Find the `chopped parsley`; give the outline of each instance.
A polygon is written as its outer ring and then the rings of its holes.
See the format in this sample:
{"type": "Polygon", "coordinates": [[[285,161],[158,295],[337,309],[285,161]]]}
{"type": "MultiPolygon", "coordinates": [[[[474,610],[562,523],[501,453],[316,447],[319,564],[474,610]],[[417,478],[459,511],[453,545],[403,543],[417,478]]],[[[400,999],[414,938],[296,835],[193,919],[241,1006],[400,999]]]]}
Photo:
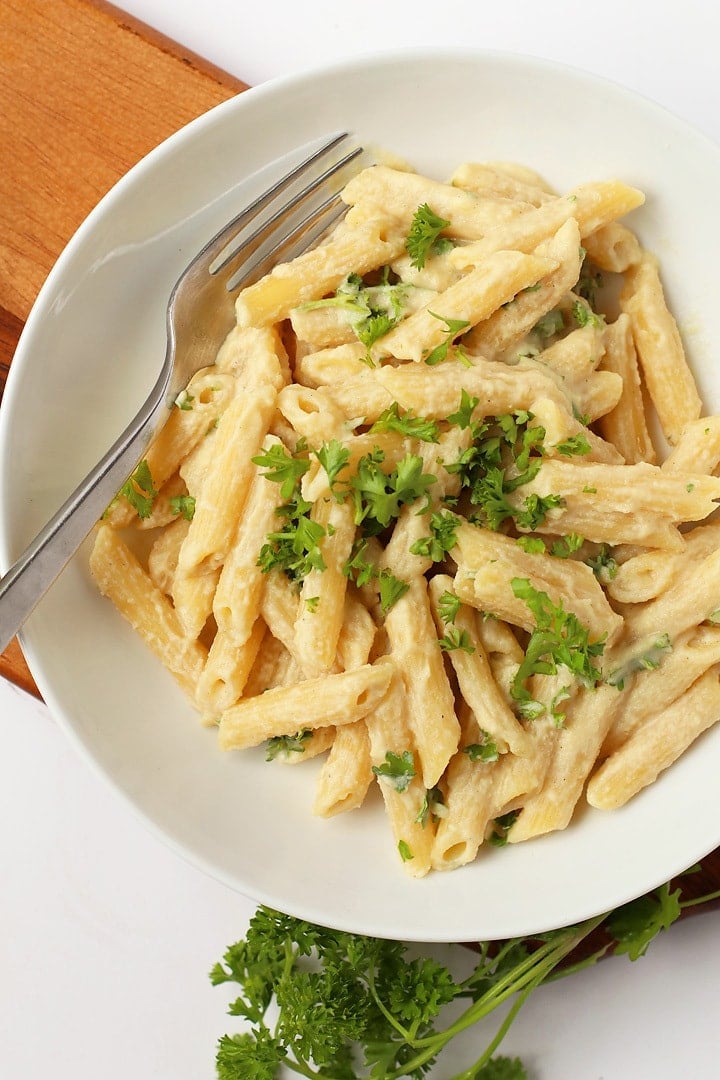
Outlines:
{"type": "Polygon", "coordinates": [[[581,456],[590,453],[591,449],[590,445],[586,437],[583,433],[578,433],[567,438],[555,444],[555,450],[560,454],[566,456],[581,456]]]}
{"type": "Polygon", "coordinates": [[[398,851],[403,862],[411,861],[414,857],[411,849],[405,840],[400,839],[398,843],[398,851]]]}
{"type": "Polygon", "coordinates": [[[350,456],[350,450],[337,440],[333,439],[314,453],[327,474],[329,486],[332,489],[340,472],[347,466],[350,456]]]}
{"type": "Polygon", "coordinates": [[[141,519],[145,519],[149,517],[152,511],[158,492],[155,488],[147,460],[143,458],[131,476],[122,487],[119,494],[124,497],[135,510],[141,519]]]}
{"type": "Polygon", "coordinates": [[[600,327],[604,324],[602,317],[595,313],[590,306],[590,305],[582,300],[577,300],[573,302],[571,310],[572,316],[578,327],[584,327],[589,325],[595,327],[600,327]]]}
{"type": "Polygon", "coordinates": [[[263,474],[269,481],[276,482],[281,485],[281,497],[288,502],[293,498],[298,484],[303,475],[308,471],[310,464],[307,457],[291,454],[284,446],[275,444],[267,451],[253,457],[251,461],[265,470],[263,474]]]}
{"type": "Polygon", "coordinates": [[[497,847],[501,847],[506,845],[508,841],[508,834],[520,815],[521,810],[514,810],[494,819],[492,826],[492,830],[488,838],[490,843],[497,847]]]}
{"type": "Polygon", "coordinates": [[[424,362],[430,366],[436,366],[447,359],[449,350],[457,336],[472,325],[466,320],[447,318],[429,311],[431,316],[444,323],[447,331],[445,339],[437,346],[428,352],[424,357],[424,362]]]}
{"type": "Polygon", "coordinates": [[[298,495],[295,500],[278,508],[276,513],[286,519],[284,529],[269,533],[259,555],[258,564],[264,573],[269,573],[273,569],[281,569],[292,582],[302,580],[311,569],[324,570],[325,564],[319,544],[326,534],[325,528],[311,518],[312,504],[303,499],[298,495]]]}
{"type": "Polygon", "coordinates": [[[439,439],[439,425],[435,420],[414,416],[410,410],[401,412],[398,402],[394,402],[391,406],[380,415],[369,430],[370,434],[381,432],[395,432],[430,443],[436,443],[439,439]]]}
{"type": "Polygon", "coordinates": [[[378,584],[382,614],[386,615],[397,602],[409,589],[409,583],[394,576],[389,570],[383,569],[378,575],[378,584]]]}
{"type": "Polygon", "coordinates": [[[410,257],[411,265],[418,269],[422,269],[428,257],[434,253],[440,253],[448,248],[444,242],[445,238],[440,238],[441,231],[450,226],[450,221],[439,216],[432,211],[428,204],[424,203],[418,207],[413,217],[405,246],[410,257]]]}
{"type": "Polygon", "coordinates": [[[428,489],[436,480],[435,475],[423,473],[423,459],[418,455],[407,453],[391,473],[385,473],[381,467],[385,457],[382,451],[376,450],[360,459],[356,474],[351,478],[349,486],[355,509],[355,523],[362,526],[366,535],[376,535],[398,517],[402,507],[419,499],[428,497],[428,489]]]}
{"type": "Polygon", "coordinates": [[[429,523],[430,535],[419,539],[412,544],[409,549],[412,554],[428,557],[434,562],[441,562],[457,542],[457,529],[461,523],[459,518],[449,511],[431,513],[429,523]]]}
{"type": "Polygon", "coordinates": [[[611,672],[606,677],[606,681],[620,690],[624,689],[625,681],[631,674],[645,670],[657,670],[664,656],[672,650],[672,643],[668,633],[663,633],[642,646],[639,650],[619,667],[611,672]]]}
{"type": "Polygon", "coordinates": [[[595,556],[590,557],[585,560],[586,564],[591,567],[596,577],[602,581],[606,581],[614,579],[618,572],[618,564],[612,555],[610,547],[606,544],[602,544],[595,556]]]}
{"type": "Polygon", "coordinates": [[[436,822],[441,818],[447,816],[448,811],[444,801],[443,793],[439,787],[435,786],[433,788],[427,789],[419,811],[414,821],[425,828],[429,820],[436,822]]]}
{"type": "Polygon", "coordinates": [[[485,730],[481,728],[480,733],[481,738],[480,742],[474,743],[467,745],[463,748],[463,752],[467,755],[472,762],[493,763],[499,759],[499,752],[496,744],[491,735],[485,730]]]}
{"type": "Polygon", "coordinates": [[[302,305],[302,311],[326,307],[334,307],[348,312],[352,317],[352,327],[356,336],[369,351],[372,345],[396,325],[404,314],[409,286],[403,283],[390,281],[390,268],[386,266],[382,270],[379,282],[367,283],[356,273],[349,274],[339,286],[334,296],[308,302],[302,305]]]}
{"type": "Polygon", "coordinates": [[[284,736],[276,736],[269,739],[266,744],[266,761],[271,761],[279,757],[287,757],[293,754],[301,754],[305,753],[307,741],[312,737],[312,731],[308,730],[303,730],[294,735],[284,736]]]}
{"type": "Polygon", "coordinates": [[[181,516],[188,521],[192,521],[195,510],[195,497],[188,495],[170,496],[169,503],[170,509],[173,514],[177,516],[181,516]]]}
{"type": "Polygon", "coordinates": [[[560,605],[554,605],[546,593],[534,588],[528,579],[515,577],[510,581],[514,595],[525,602],[534,618],[535,624],[527,644],[524,658],[519,666],[511,686],[511,694],[516,703],[520,715],[527,719],[535,719],[544,712],[544,707],[532,698],[526,684],[528,679],[535,674],[555,675],[560,667],[565,667],[584,687],[594,687],[602,678],[602,673],[592,662],[604,652],[604,639],[590,643],[589,632],[572,612],[568,612],[560,605]]]}
{"type": "Polygon", "coordinates": [[[479,403],[479,398],[469,395],[467,391],[463,388],[461,395],[459,406],[457,411],[447,417],[448,422],[457,426],[463,430],[471,426],[473,412],[479,403]]]}
{"type": "Polygon", "coordinates": [[[447,590],[439,597],[438,604],[438,610],[440,617],[444,623],[453,623],[461,606],[461,602],[458,596],[447,590]]]}
{"type": "Polygon", "coordinates": [[[378,766],[372,766],[372,771],[379,779],[388,783],[399,793],[405,793],[409,787],[416,774],[413,753],[409,749],[399,754],[390,751],[386,752],[384,762],[378,766]]]}
{"type": "Polygon", "coordinates": [[[461,630],[452,624],[447,627],[444,637],[438,639],[438,643],[441,649],[448,652],[458,650],[471,654],[475,652],[475,647],[472,643],[466,630],[461,630]]]}

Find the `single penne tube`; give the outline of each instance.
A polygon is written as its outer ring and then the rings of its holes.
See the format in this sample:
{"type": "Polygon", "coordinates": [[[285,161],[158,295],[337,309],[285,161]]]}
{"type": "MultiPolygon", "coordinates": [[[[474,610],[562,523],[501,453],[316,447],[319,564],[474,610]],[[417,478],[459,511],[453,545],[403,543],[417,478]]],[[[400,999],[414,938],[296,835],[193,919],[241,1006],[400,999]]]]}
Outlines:
{"type": "Polygon", "coordinates": [[[454,590],[461,600],[482,611],[492,613],[515,626],[531,631],[535,628],[534,618],[525,600],[515,595],[511,583],[514,578],[527,579],[535,590],[546,593],[552,603],[575,615],[594,641],[604,639],[613,640],[621,631],[624,619],[612,610],[600,585],[589,566],[570,559],[559,559],[547,554],[526,552],[512,538],[466,523],[456,530],[457,544],[452,553],[458,566],[454,581],[454,590]]]}
{"type": "Polygon", "coordinates": [[[410,580],[408,589],[387,613],[385,627],[390,645],[390,653],[402,675],[408,702],[409,719],[416,746],[425,787],[431,789],[437,784],[458,745],[460,730],[455,710],[455,700],[445,669],[428,597],[426,583],[422,577],[410,580]]]}
{"type": "Polygon", "coordinates": [[[407,173],[380,165],[363,170],[346,185],[342,193],[343,201],[353,208],[347,216],[348,222],[362,221],[365,214],[382,210],[387,213],[389,209],[405,237],[418,207],[427,203],[435,214],[450,222],[443,235],[459,239],[477,239],[482,237],[491,226],[520,214],[528,206],[514,200],[492,196],[483,196],[412,173],[407,173]]]}
{"type": "Polygon", "coordinates": [[[642,192],[618,180],[608,180],[582,184],[573,188],[570,194],[575,200],[575,215],[583,241],[598,230],[642,205],[646,199],[642,192]]]}
{"type": "Polygon", "coordinates": [[[297,358],[295,372],[297,381],[303,385],[311,387],[317,387],[350,379],[370,376],[368,365],[364,362],[367,350],[359,340],[306,353],[297,358]]]}
{"type": "MultiPolygon", "coordinates": [[[[181,463],[204,438],[208,431],[228,407],[235,393],[235,384],[231,376],[211,368],[203,368],[191,379],[186,390],[179,396],[166,423],[146,451],[145,458],[155,490],[159,490],[177,471],[181,463]]],[[[108,509],[105,519],[116,528],[126,527],[138,515],[135,509],[121,494],[108,509]]]]}
{"type": "Polygon", "coordinates": [[[189,527],[189,523],[185,518],[180,518],[161,531],[154,541],[148,555],[148,571],[155,585],[166,595],[171,595],[174,578],[180,547],[189,527]]]}
{"type": "MultiPolygon", "coordinates": [[[[476,610],[461,604],[450,622],[462,642],[462,647],[449,649],[448,653],[462,697],[477,719],[478,725],[492,737],[501,753],[509,752],[522,756],[530,752],[531,740],[513,712],[496,683],[477,628],[476,610]]],[[[443,640],[449,629],[444,620],[442,598],[447,595],[454,597],[452,577],[439,573],[431,579],[428,589],[439,640],[443,640]]]]}
{"type": "Polygon", "coordinates": [[[558,268],[542,278],[539,288],[520,292],[512,302],[498,310],[468,333],[464,342],[469,352],[476,353],[493,360],[512,352],[543,315],[554,308],[563,296],[573,288],[579,276],[581,260],[580,251],[580,234],[576,218],[570,218],[555,235],[538,246],[534,254],[557,261],[558,268]]]}
{"type": "Polygon", "coordinates": [[[178,564],[178,576],[186,578],[205,574],[219,568],[227,555],[248,490],[254,467],[251,458],[258,453],[269,426],[276,404],[276,390],[267,384],[237,396],[223,414],[216,435],[213,457],[195,503],[195,512],[186,538],[181,549],[178,564]]]}
{"type": "Polygon", "coordinates": [[[720,607],[720,549],[715,549],[705,557],[686,565],[686,573],[654,600],[628,609],[625,615],[626,630],[628,640],[642,641],[649,635],[670,632],[673,638],[711,617],[720,607]]]}
{"type": "Polygon", "coordinates": [[[259,745],[270,738],[295,735],[300,731],[332,726],[339,727],[361,719],[376,706],[387,690],[393,670],[393,664],[384,660],[373,664],[368,664],[354,670],[306,680],[289,686],[270,689],[256,698],[242,700],[223,712],[220,717],[218,732],[220,749],[240,749],[259,745]]]}
{"type": "MultiPolygon", "coordinates": [[[[565,506],[551,509],[542,523],[536,526],[535,531],[543,535],[556,536],[579,535],[588,541],[616,546],[629,545],[644,548],[656,548],[674,552],[682,551],[684,546],[683,537],[678,528],[669,517],[653,512],[644,513],[617,511],[606,508],[606,504],[585,502],[581,505],[576,505],[573,499],[566,499],[565,506]]],[[[588,494],[593,494],[592,485],[588,485],[588,494]]]]}
{"type": "MultiPolygon", "coordinates": [[[[602,747],[602,757],[607,757],[617,751],[638,728],[676,700],[705,672],[720,661],[720,627],[700,626],[692,628],[673,640],[670,647],[665,649],[663,640],[660,648],[653,651],[652,638],[648,655],[652,666],[642,668],[633,674],[624,693],[623,704],[608,732],[602,747]]],[[[636,655],[643,656],[639,649],[636,655]]]]}
{"type": "Polygon", "coordinates": [[[218,630],[209,649],[207,661],[198,681],[196,696],[199,707],[207,714],[217,716],[240,699],[266,633],[266,624],[258,617],[246,639],[239,641],[230,631],[218,630]]]}
{"type": "Polygon", "coordinates": [[[97,530],[90,558],[91,573],[102,595],[108,597],[194,702],[196,687],[207,658],[207,650],[195,640],[187,637],[168,597],[158,588],[116,531],[107,525],[100,525],[97,530]]]}
{"type": "Polygon", "coordinates": [[[707,517],[715,510],[720,499],[720,478],[698,474],[680,474],[669,472],[647,462],[641,462],[631,465],[614,465],[594,462],[568,461],[552,458],[545,462],[535,477],[520,489],[521,496],[531,493],[543,496],[554,494],[563,498],[568,506],[578,509],[586,505],[600,505],[610,507],[617,512],[658,514],[677,522],[699,521],[707,517]]]}
{"type": "Polygon", "coordinates": [[[359,720],[351,724],[339,727],[316,782],[315,794],[313,804],[313,813],[319,816],[328,817],[355,809],[361,806],[374,779],[370,753],[370,743],[365,720],[359,720]]]}
{"type": "Polygon", "coordinates": [[[615,273],[623,273],[642,259],[642,248],[637,237],[626,225],[618,221],[611,221],[583,238],[583,245],[587,255],[598,268],[604,271],[615,273]]]}
{"type": "Polygon", "coordinates": [[[543,782],[539,790],[522,802],[521,812],[507,835],[510,843],[518,843],[550,832],[564,829],[569,825],[590,773],[594,766],[607,731],[620,704],[620,695],[615,687],[603,685],[594,690],[581,692],[570,706],[565,724],[559,731],[543,782]]]}
{"type": "MultiPolygon", "coordinates": [[[[221,570],[213,600],[213,612],[218,629],[241,645],[247,641],[258,616],[261,597],[266,577],[259,564],[259,556],[268,534],[278,528],[277,510],[282,501],[280,484],[268,479],[259,465],[254,465],[248,493],[231,546],[221,570]]],[[[267,435],[260,450],[268,452],[283,445],[279,439],[267,435]]]]}
{"type": "Polygon", "coordinates": [[[645,407],[630,318],[626,313],[621,313],[616,321],[606,326],[604,336],[605,349],[601,363],[602,370],[617,373],[622,379],[622,392],[615,407],[598,419],[598,428],[604,438],[616,446],[628,465],[643,461],[655,464],[656,454],[647,423],[645,407]]]}
{"type": "Polygon", "coordinates": [[[288,356],[278,328],[274,326],[243,326],[235,325],[227,336],[218,353],[215,365],[219,370],[233,375],[238,389],[244,390],[266,384],[273,386],[278,391],[292,380],[288,356]]]}
{"type": "Polygon", "coordinates": [[[212,614],[213,602],[220,573],[219,569],[196,577],[178,577],[177,570],[172,585],[172,600],[178,616],[188,637],[199,638],[203,632],[212,614]]]}
{"type": "Polygon", "coordinates": [[[676,445],[661,465],[665,472],[681,473],[715,473],[720,462],[720,416],[710,416],[689,422],[683,430],[676,445]]]}
{"type": "Polygon", "coordinates": [[[349,584],[345,592],[344,617],[337,644],[337,666],[339,670],[350,670],[368,662],[376,640],[377,628],[372,616],[360,597],[358,591],[349,584]]]}
{"type": "Polygon", "coordinates": [[[716,664],[696,681],[682,696],[636,729],[624,744],[603,763],[588,782],[587,799],[591,806],[604,810],[620,808],[640,791],[656,780],[661,773],[681,757],[697,738],[720,720],[720,669],[716,664]]]}
{"type": "Polygon", "coordinates": [[[537,358],[539,362],[551,368],[564,378],[574,379],[585,378],[596,369],[603,355],[603,329],[594,322],[589,322],[584,326],[576,328],[540,352],[537,358]]]}
{"type": "Polygon", "coordinates": [[[407,232],[382,209],[375,216],[341,224],[324,243],[308,250],[291,261],[278,264],[260,280],[241,291],[236,301],[236,317],[239,326],[264,326],[278,323],[287,318],[292,310],[304,303],[333,293],[351,270],[360,275],[389,263],[403,251],[407,232]]]}
{"type": "Polygon", "coordinates": [[[322,568],[311,568],[302,581],[298,614],[294,628],[295,637],[294,651],[304,671],[311,677],[331,672],[334,665],[345,612],[345,597],[348,579],[344,569],[351,553],[356,529],[351,501],[336,502],[327,491],[325,496],[314,503],[311,520],[325,531],[317,544],[322,560],[322,568]]]}
{"type": "Polygon", "coordinates": [[[469,162],[460,165],[453,173],[450,180],[453,186],[477,192],[479,194],[489,194],[517,200],[538,207],[549,202],[557,201],[550,193],[530,180],[513,175],[487,163],[469,162]]]}
{"type": "Polygon", "coordinates": [[[558,264],[554,259],[512,251],[499,251],[490,255],[478,266],[472,269],[444,292],[433,299],[428,306],[404,319],[380,339],[372,350],[374,356],[387,356],[419,362],[449,338],[448,325],[457,322],[463,325],[464,331],[486,319],[525,288],[535,284],[555,270],[558,264]]]}
{"type": "Polygon", "coordinates": [[[626,604],[644,603],[658,596],[673,584],[685,571],[688,564],[704,558],[720,545],[720,522],[709,522],[683,534],[681,550],[675,551],[652,550],[640,553],[619,564],[613,576],[606,582],[606,590],[613,600],[626,604]]]}
{"type": "Polygon", "coordinates": [[[487,416],[532,409],[533,403],[539,398],[547,397],[565,403],[567,399],[552,376],[533,366],[512,366],[473,355],[468,365],[453,359],[433,368],[409,363],[396,366],[388,365],[377,368],[370,372],[370,377],[384,388],[390,401],[423,416],[443,419],[456,410],[463,390],[472,397],[479,398],[473,416],[477,420],[487,416]]]}
{"type": "Polygon", "coordinates": [[[286,387],[279,393],[277,401],[279,410],[292,426],[297,435],[306,438],[312,446],[318,446],[333,439],[341,439],[347,435],[347,423],[345,414],[338,406],[331,395],[323,388],[314,389],[294,383],[286,387]]]}
{"type": "Polygon", "coordinates": [[[620,297],[621,309],[630,316],[633,337],[647,388],[664,434],[671,445],[677,443],[686,425],[700,416],[701,402],[696,383],[686,359],[683,343],[675,320],[668,309],[662,284],[660,280],[657,258],[645,252],[641,261],[627,271],[620,297]]]}
{"type": "Polygon", "coordinates": [[[481,265],[489,256],[499,251],[516,251],[530,253],[551,236],[573,215],[573,203],[570,199],[553,198],[543,206],[526,212],[517,217],[491,228],[482,239],[457,246],[447,254],[446,261],[461,271],[481,265]]]}
{"type": "Polygon", "coordinates": [[[300,662],[295,647],[295,624],[298,616],[299,602],[299,593],[297,588],[281,570],[273,568],[267,574],[260,602],[260,612],[274,638],[281,642],[300,666],[300,662]]]}
{"type": "Polygon", "coordinates": [[[365,720],[370,746],[371,765],[383,798],[386,814],[396,847],[401,853],[403,867],[410,876],[422,877],[430,870],[432,844],[435,828],[429,793],[423,781],[408,717],[408,702],[401,675],[396,671],[392,676],[387,693],[365,720]],[[389,754],[403,760],[409,755],[413,765],[401,783],[385,775],[389,754]]]}

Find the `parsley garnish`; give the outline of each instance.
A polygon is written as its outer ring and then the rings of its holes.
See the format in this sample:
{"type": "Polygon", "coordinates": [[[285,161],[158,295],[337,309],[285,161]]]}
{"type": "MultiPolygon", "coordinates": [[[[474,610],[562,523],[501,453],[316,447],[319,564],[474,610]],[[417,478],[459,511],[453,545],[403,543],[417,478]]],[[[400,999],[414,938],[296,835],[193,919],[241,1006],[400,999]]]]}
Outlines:
{"type": "Polygon", "coordinates": [[[571,310],[573,318],[579,327],[583,327],[590,325],[594,327],[598,327],[602,326],[603,322],[602,318],[593,311],[589,305],[581,300],[576,300],[573,304],[571,310]]]}
{"type": "Polygon", "coordinates": [[[520,814],[520,810],[514,810],[494,819],[492,830],[488,838],[491,844],[497,847],[501,847],[506,845],[508,841],[508,835],[510,830],[517,820],[520,814]]]}
{"type": "Polygon", "coordinates": [[[271,761],[278,757],[286,757],[292,754],[303,754],[306,748],[305,744],[312,736],[311,730],[303,730],[294,735],[288,736],[279,736],[273,737],[266,742],[266,761],[271,761]]]}
{"type": "Polygon", "coordinates": [[[558,453],[567,456],[576,456],[590,454],[591,447],[587,439],[583,433],[578,434],[570,436],[566,439],[556,444],[555,448],[558,453]]]}
{"type": "Polygon", "coordinates": [[[292,499],[299,481],[309,468],[309,461],[307,457],[291,455],[284,446],[275,444],[269,450],[251,458],[252,462],[266,470],[263,474],[268,480],[281,484],[281,497],[286,501],[292,499]]]}
{"type": "Polygon", "coordinates": [[[398,851],[403,862],[411,861],[414,857],[410,847],[404,839],[400,839],[398,843],[398,851]]]}
{"type": "Polygon", "coordinates": [[[550,554],[559,558],[567,558],[581,547],[584,542],[584,538],[580,534],[570,533],[556,541],[552,545],[550,549],[550,554]]]}
{"type": "Polygon", "coordinates": [[[454,547],[457,541],[456,533],[461,520],[454,514],[449,511],[431,513],[429,523],[430,535],[419,539],[412,544],[409,549],[412,554],[428,557],[434,562],[441,562],[447,553],[454,547]]]}
{"type": "Polygon", "coordinates": [[[169,500],[169,504],[171,512],[176,515],[181,515],[186,521],[192,521],[195,510],[195,497],[188,495],[179,495],[177,496],[171,496],[169,500]]]}
{"type": "Polygon", "coordinates": [[[479,403],[479,398],[469,395],[465,389],[462,389],[460,403],[457,411],[447,417],[448,422],[458,426],[462,429],[466,429],[470,426],[473,412],[479,403]]]}
{"type": "Polygon", "coordinates": [[[525,601],[535,619],[535,627],[530,636],[523,660],[519,666],[511,687],[511,693],[521,715],[529,719],[537,718],[545,709],[531,697],[525,682],[534,674],[554,675],[561,666],[567,668],[585,687],[593,687],[602,677],[601,671],[594,666],[593,659],[604,652],[604,639],[591,644],[588,631],[573,613],[565,611],[562,605],[555,606],[546,593],[534,588],[528,579],[515,577],[510,581],[514,596],[525,601]]]}
{"type": "MultiPolygon", "coordinates": [[[[623,954],[634,960],[643,955],[654,938],[676,921],[682,910],[717,898],[717,892],[697,899],[683,899],[681,891],[670,883],[611,912],[598,915],[579,924],[527,938],[479,943],[471,972],[458,981],[446,966],[399,941],[368,937],[324,928],[261,906],[253,916],[244,939],[229,947],[209,974],[213,986],[236,984],[238,996],[229,1004],[228,1013],[243,1020],[250,1030],[219,1038],[216,1063],[219,1080],[276,1080],[282,1065],[304,1076],[340,1080],[421,1079],[456,1034],[464,1032],[500,1007],[502,1019],[497,1032],[479,1053],[477,1045],[465,1069],[440,1062],[440,1074],[484,1080],[528,1080],[520,1060],[494,1055],[514,1014],[503,1007],[522,1001],[539,985],[593,965],[602,955],[623,954]],[[577,948],[585,941],[598,930],[600,947],[577,948]],[[441,1010],[454,1001],[457,1007],[445,1020],[441,1010]]],[[[502,847],[518,814],[514,811],[495,820],[489,842],[502,847]]],[[[434,802],[429,800],[422,823],[426,820],[434,802]]]]}
{"type": "Polygon", "coordinates": [[[475,647],[472,643],[466,630],[461,630],[454,625],[449,625],[444,636],[438,639],[438,644],[443,651],[451,651],[460,650],[470,654],[475,653],[475,647]]]}
{"type": "Polygon", "coordinates": [[[140,519],[146,519],[152,512],[154,501],[158,494],[153,482],[147,460],[143,458],[131,476],[122,487],[119,494],[123,496],[136,511],[140,519]]]}
{"type": "Polygon", "coordinates": [[[393,402],[391,406],[381,414],[369,430],[370,434],[388,431],[392,431],[430,443],[436,443],[439,439],[439,425],[435,420],[414,416],[410,410],[401,412],[397,402],[393,402]]]}
{"type": "Polygon", "coordinates": [[[408,286],[402,283],[391,284],[389,267],[383,267],[380,283],[367,285],[358,274],[352,273],[341,283],[334,296],[306,303],[301,307],[305,310],[324,307],[335,307],[349,312],[353,317],[352,328],[358,339],[370,350],[371,346],[397,324],[403,314],[408,286]]]}
{"type": "Polygon", "coordinates": [[[442,230],[450,226],[450,221],[442,218],[435,214],[425,202],[415,212],[405,246],[410,258],[412,266],[418,269],[422,269],[427,259],[434,249],[442,230]]]}
{"type": "Polygon", "coordinates": [[[436,786],[430,789],[427,789],[420,809],[415,819],[415,822],[425,827],[429,820],[436,821],[447,815],[447,810],[441,789],[436,786]]]}
{"type": "Polygon", "coordinates": [[[612,554],[608,545],[604,544],[600,546],[596,555],[585,560],[586,564],[591,567],[596,577],[602,581],[611,580],[615,578],[618,572],[618,565],[612,554]]]}
{"type": "Polygon", "coordinates": [[[619,690],[623,689],[627,678],[633,673],[645,670],[655,670],[659,667],[664,655],[672,650],[672,643],[668,632],[655,638],[647,644],[643,645],[637,653],[626,661],[618,668],[607,674],[606,681],[611,685],[617,686],[619,690]]]}
{"type": "Polygon", "coordinates": [[[466,745],[462,751],[469,757],[472,762],[493,763],[499,759],[499,754],[497,746],[490,734],[486,730],[480,729],[481,742],[466,745]]]}
{"type": "Polygon", "coordinates": [[[427,496],[428,489],[436,480],[435,475],[423,473],[423,460],[419,455],[407,454],[388,475],[379,467],[385,458],[382,452],[377,450],[360,459],[356,475],[350,481],[350,488],[355,507],[355,523],[363,526],[365,534],[376,534],[398,517],[402,506],[427,496]]]}
{"type": "Polygon", "coordinates": [[[295,500],[278,508],[276,513],[286,519],[285,527],[280,531],[269,533],[262,548],[257,562],[265,574],[276,568],[282,570],[292,580],[302,580],[311,569],[321,570],[325,569],[325,564],[319,545],[326,532],[322,525],[312,520],[310,514],[313,505],[298,496],[295,500]]]}
{"type": "Polygon", "coordinates": [[[439,597],[438,604],[438,610],[440,617],[444,623],[453,623],[461,606],[461,600],[453,593],[447,590],[439,597]]]}
{"type": "Polygon", "coordinates": [[[414,757],[412,751],[406,750],[401,754],[397,754],[392,751],[386,751],[384,763],[379,766],[372,766],[372,772],[381,780],[387,781],[398,793],[406,793],[415,775],[414,757]]]}
{"type": "Polygon", "coordinates": [[[337,440],[332,439],[329,443],[323,445],[315,454],[327,474],[329,486],[331,490],[337,479],[338,475],[347,465],[350,457],[350,450],[337,440]]]}
{"type": "Polygon", "coordinates": [[[383,569],[378,575],[378,585],[379,589],[381,610],[385,616],[395,604],[408,590],[410,586],[407,582],[397,578],[390,571],[383,569]]]}
{"type": "Polygon", "coordinates": [[[443,362],[447,359],[449,349],[456,337],[463,331],[469,328],[471,324],[465,320],[446,318],[433,312],[428,312],[432,317],[437,319],[445,324],[447,334],[443,342],[431,350],[424,358],[425,363],[430,366],[435,366],[443,362]]]}

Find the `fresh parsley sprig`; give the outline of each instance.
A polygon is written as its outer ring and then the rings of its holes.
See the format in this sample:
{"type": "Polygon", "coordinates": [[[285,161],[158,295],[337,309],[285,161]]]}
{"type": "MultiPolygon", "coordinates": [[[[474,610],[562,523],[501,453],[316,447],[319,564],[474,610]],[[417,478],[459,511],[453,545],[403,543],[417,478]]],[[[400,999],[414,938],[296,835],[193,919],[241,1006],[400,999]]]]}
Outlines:
{"type": "Polygon", "coordinates": [[[427,259],[433,252],[443,230],[449,227],[451,223],[433,212],[426,202],[418,207],[413,217],[406,243],[406,249],[410,257],[411,265],[418,269],[422,269],[425,265],[427,259]]]}
{"type": "MultiPolygon", "coordinates": [[[[310,1080],[421,1080],[454,1038],[505,1008],[502,1021],[473,1062],[447,1080],[527,1080],[522,1061],[496,1055],[502,1041],[526,1000],[539,986],[595,964],[603,956],[616,954],[634,961],[644,956],[657,935],[669,929],[685,909],[720,898],[720,891],[685,900],[681,884],[671,882],[615,910],[562,929],[530,937],[479,943],[472,971],[461,978],[435,958],[419,955],[404,943],[327,929],[261,906],[253,916],[244,939],[229,947],[210,973],[212,985],[237,988],[227,1012],[243,1021],[246,1030],[221,1037],[216,1048],[217,1080],[278,1080],[283,1066],[310,1080]]],[[[517,813],[496,820],[495,844],[502,847],[517,813]]],[[[441,806],[429,797],[425,817],[441,806]]]]}

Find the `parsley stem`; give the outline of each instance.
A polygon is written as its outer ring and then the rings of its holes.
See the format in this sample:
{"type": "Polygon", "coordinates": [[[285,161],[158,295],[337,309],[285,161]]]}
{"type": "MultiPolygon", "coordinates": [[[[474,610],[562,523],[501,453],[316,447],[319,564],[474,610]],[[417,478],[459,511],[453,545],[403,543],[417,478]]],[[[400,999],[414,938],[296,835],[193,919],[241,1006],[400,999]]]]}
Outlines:
{"type": "Polygon", "coordinates": [[[719,889],[696,898],[680,901],[680,907],[683,909],[693,907],[718,900],[720,900],[720,889],[719,889]]]}

